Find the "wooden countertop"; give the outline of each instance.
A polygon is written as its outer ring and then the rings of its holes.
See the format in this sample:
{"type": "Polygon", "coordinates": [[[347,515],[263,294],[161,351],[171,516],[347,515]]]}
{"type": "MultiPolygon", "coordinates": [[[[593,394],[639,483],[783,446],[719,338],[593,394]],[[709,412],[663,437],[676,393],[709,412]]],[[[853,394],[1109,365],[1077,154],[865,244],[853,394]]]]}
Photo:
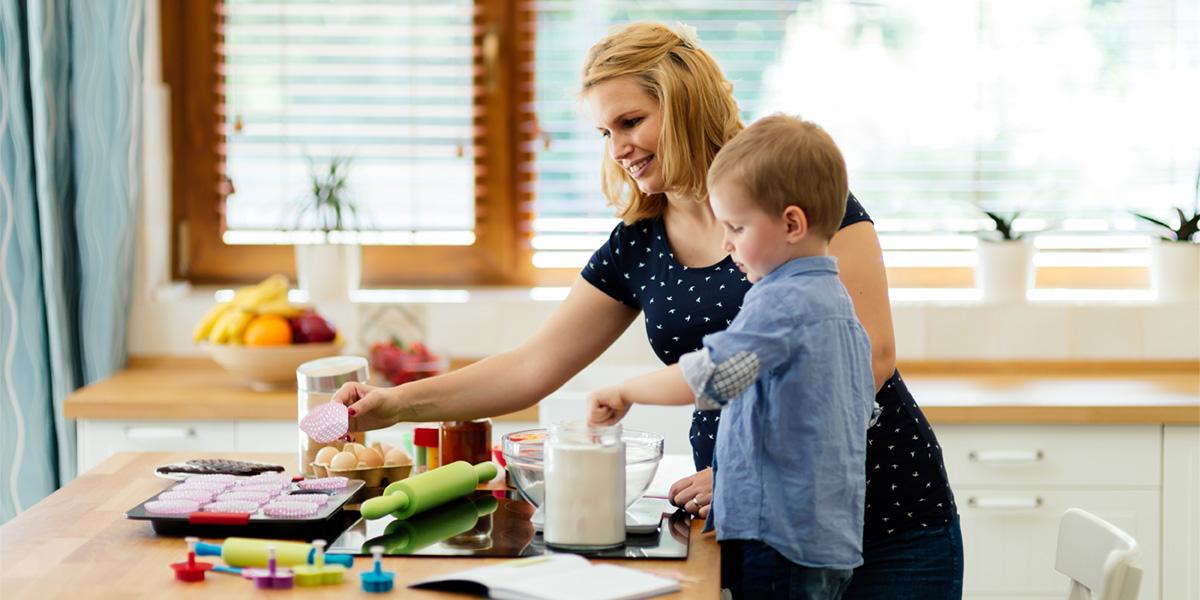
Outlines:
{"type": "MultiPolygon", "coordinates": [[[[131,358],[128,367],[103,380],[92,383],[69,394],[64,404],[64,416],[73,419],[128,420],[252,420],[295,421],[297,417],[297,393],[294,385],[267,391],[256,391],[208,358],[200,357],[131,358]]],[[[493,418],[499,420],[537,422],[537,407],[493,418]]],[[[457,368],[471,361],[451,361],[451,368],[457,368]]]]}
{"type": "MultiPolygon", "coordinates": [[[[905,362],[899,367],[908,386],[933,424],[1200,424],[1200,365],[1189,361],[1149,362],[1105,361],[1068,362],[1060,361],[1013,362],[949,361],[905,362]]],[[[296,395],[293,389],[257,392],[237,380],[207,358],[132,359],[129,367],[106,379],[77,390],[66,398],[64,411],[67,418],[113,420],[266,420],[287,421],[296,419],[296,395]]],[[[496,419],[537,422],[537,406],[496,419]]]]}
{"type": "MultiPolygon", "coordinates": [[[[0,590],[6,598],[100,597],[109,598],[177,597],[183,594],[219,598],[264,597],[249,582],[225,574],[209,574],[203,583],[176,582],[168,565],[184,558],[187,549],[181,538],[155,536],[148,522],[125,519],[124,512],[164,488],[168,482],[151,474],[157,465],[198,457],[193,453],[124,453],[113,456],[0,527],[0,590]]],[[[697,519],[693,523],[687,561],[657,560],[611,561],[616,563],[681,580],[682,592],[662,598],[717,598],[719,594],[719,548],[714,536],[700,534],[703,523],[697,519]]],[[[395,592],[406,598],[442,599],[469,596],[406,589],[406,583],[438,574],[499,562],[507,559],[411,557],[384,557],[384,568],[396,572],[395,592]]],[[[371,560],[359,558],[343,585],[295,589],[287,594],[315,598],[377,597],[362,591],[356,574],[371,568],[371,560]]],[[[227,457],[294,466],[294,456],[285,454],[247,454],[227,457]]]]}

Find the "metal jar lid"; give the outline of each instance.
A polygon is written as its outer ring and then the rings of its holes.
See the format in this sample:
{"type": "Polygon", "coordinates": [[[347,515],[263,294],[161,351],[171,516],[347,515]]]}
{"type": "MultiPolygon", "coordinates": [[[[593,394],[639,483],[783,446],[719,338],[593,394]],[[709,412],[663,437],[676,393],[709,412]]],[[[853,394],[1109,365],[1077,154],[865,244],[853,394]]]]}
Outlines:
{"type": "Polygon", "coordinates": [[[296,370],[298,389],[302,392],[334,392],[347,382],[366,382],[368,375],[368,362],[366,358],[355,356],[335,356],[313,360],[302,364],[296,370]]]}

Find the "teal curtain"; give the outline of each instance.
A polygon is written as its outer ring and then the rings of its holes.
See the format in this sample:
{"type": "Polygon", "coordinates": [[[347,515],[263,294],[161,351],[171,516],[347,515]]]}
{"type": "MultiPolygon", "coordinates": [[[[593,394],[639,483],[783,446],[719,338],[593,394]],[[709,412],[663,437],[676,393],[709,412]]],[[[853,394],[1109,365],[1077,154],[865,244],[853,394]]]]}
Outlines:
{"type": "Polygon", "coordinates": [[[131,293],[136,216],[141,194],[141,75],[145,0],[0,0],[0,399],[0,522],[6,521],[75,476],[75,425],[63,417],[63,400],[72,390],[111,373],[124,364],[131,293]]]}

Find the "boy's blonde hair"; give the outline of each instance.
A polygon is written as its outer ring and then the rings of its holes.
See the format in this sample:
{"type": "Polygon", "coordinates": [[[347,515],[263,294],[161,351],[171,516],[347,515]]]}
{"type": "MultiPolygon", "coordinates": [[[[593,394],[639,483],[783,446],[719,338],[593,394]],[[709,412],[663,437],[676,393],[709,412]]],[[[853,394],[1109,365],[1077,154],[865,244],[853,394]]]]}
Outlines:
{"type": "Polygon", "coordinates": [[[829,239],[838,231],[844,216],[849,191],[847,172],[842,154],[829,134],[814,123],[783,114],[775,114],[756,121],[726,144],[713,161],[708,176],[709,189],[721,183],[738,185],[764,210],[772,215],[779,215],[789,206],[796,206],[805,212],[810,229],[829,239]]]}
{"type": "MultiPolygon", "coordinates": [[[[726,80],[715,60],[689,36],[685,37],[660,23],[639,22],[617,28],[590,49],[583,70],[581,94],[585,94],[595,85],[623,76],[632,76],[643,90],[659,103],[663,115],[657,153],[665,188],[703,201],[707,200],[706,175],[712,160],[723,145],[743,128],[732,92],[732,84],[726,80]]],[[[618,207],[620,216],[626,224],[661,215],[666,207],[665,194],[644,194],[629,174],[606,153],[602,163],[602,190],[609,202],[618,207]]]]}

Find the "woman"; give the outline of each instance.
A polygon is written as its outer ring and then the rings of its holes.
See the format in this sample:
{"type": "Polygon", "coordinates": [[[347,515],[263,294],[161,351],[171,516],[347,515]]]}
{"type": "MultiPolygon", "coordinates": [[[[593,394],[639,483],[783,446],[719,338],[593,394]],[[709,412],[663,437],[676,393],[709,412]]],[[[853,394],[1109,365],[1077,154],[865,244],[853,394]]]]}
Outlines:
{"type": "MultiPolygon", "coordinates": [[[[387,389],[348,383],[335,397],[352,408],[352,430],[376,429],[402,421],[462,420],[512,412],[535,404],[593,361],[642,313],[654,352],[667,364],[697,347],[705,334],[723,329],[734,317],[749,286],[722,249],[722,230],[708,207],[704,176],[719,148],[742,129],[732,89],[709,54],[700,49],[694,37],[656,24],[635,23],[613,33],[593,47],[584,66],[582,94],[608,150],[603,166],[603,191],[624,219],[575,280],[566,299],[529,339],[516,348],[446,375],[387,389]]],[[[880,418],[868,432],[867,499],[863,565],[855,571],[846,598],[957,598],[961,596],[962,546],[954,504],[934,434],[895,369],[894,341],[882,254],[872,222],[852,195],[841,228],[829,245],[859,318],[871,339],[880,418]]],[[[693,416],[691,439],[698,473],[671,486],[675,504],[706,517],[712,489],[711,462],[719,413],[698,412],[693,416]]]]}

